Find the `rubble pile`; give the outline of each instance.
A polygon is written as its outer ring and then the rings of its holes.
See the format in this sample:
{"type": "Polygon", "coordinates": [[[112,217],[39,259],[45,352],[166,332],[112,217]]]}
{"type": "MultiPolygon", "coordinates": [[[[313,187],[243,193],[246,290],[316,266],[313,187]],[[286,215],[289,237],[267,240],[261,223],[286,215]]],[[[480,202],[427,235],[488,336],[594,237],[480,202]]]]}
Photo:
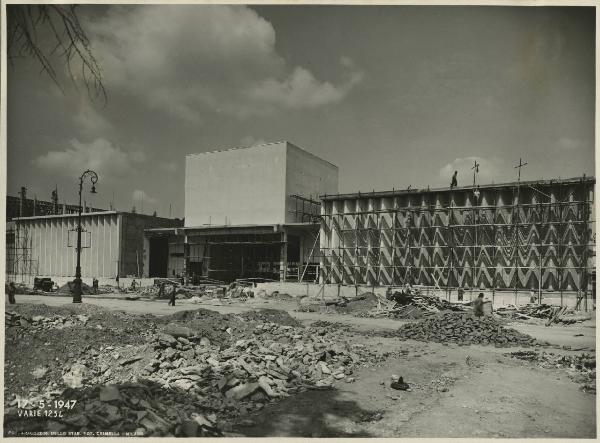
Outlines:
{"type": "Polygon", "coordinates": [[[456,343],[465,345],[474,344],[493,344],[498,347],[507,346],[528,346],[533,345],[537,342],[533,337],[521,333],[515,330],[503,327],[497,320],[489,316],[479,318],[471,315],[451,312],[447,312],[422,320],[404,325],[395,332],[397,336],[407,339],[445,343],[456,343]]]}
{"type": "Polygon", "coordinates": [[[23,315],[16,312],[6,311],[5,314],[5,325],[8,327],[18,327],[38,329],[59,329],[76,326],[77,325],[85,325],[90,318],[84,314],[68,316],[56,315],[48,317],[40,315],[33,316],[23,315]]]}
{"type": "Polygon", "coordinates": [[[170,298],[172,291],[175,290],[176,298],[179,299],[193,299],[208,298],[221,297],[224,292],[222,287],[210,284],[192,286],[188,285],[184,286],[178,283],[169,282],[165,285],[165,289],[163,294],[159,296],[160,288],[159,284],[142,288],[137,291],[141,296],[166,300],[170,298]]]}
{"type": "MultiPolygon", "coordinates": [[[[182,311],[150,321],[149,315],[128,320],[148,329],[146,333],[137,335],[137,344],[113,341],[119,345],[92,346],[85,336],[78,352],[72,351],[81,333],[78,328],[62,329],[61,342],[48,361],[28,362],[26,397],[43,399],[66,398],[78,400],[78,408],[52,420],[40,420],[40,430],[69,431],[113,431],[138,435],[172,436],[217,436],[235,418],[263,408],[268,403],[311,389],[330,389],[335,383],[352,382],[355,369],[382,361],[386,356],[363,345],[350,343],[345,333],[328,324],[308,327],[299,326],[293,318],[283,311],[267,310],[235,315],[223,315],[216,312],[200,309],[196,311],[182,311]]],[[[16,396],[7,391],[5,398],[5,429],[32,429],[31,418],[24,419],[16,414],[16,396]]],[[[20,324],[21,314],[11,314],[9,325],[18,323],[18,327],[7,330],[37,327],[37,323],[20,324]]],[[[40,341],[50,340],[53,332],[41,329],[34,338],[40,341]]],[[[9,340],[10,353],[19,352],[17,346],[32,346],[17,340],[9,340]]],[[[111,328],[105,327],[100,333],[112,334],[111,328]]],[[[98,320],[92,315],[89,324],[95,324],[98,320]]],[[[43,319],[35,321],[41,324],[51,322],[43,319]]]]}
{"type": "Polygon", "coordinates": [[[570,376],[575,382],[580,384],[580,389],[585,392],[596,393],[596,360],[594,354],[585,353],[573,355],[558,354],[551,352],[519,351],[505,354],[510,357],[531,362],[543,368],[563,368],[570,371],[570,376]]]}
{"type": "Polygon", "coordinates": [[[386,300],[379,300],[375,308],[354,314],[359,317],[382,318],[405,319],[418,319],[434,315],[442,311],[464,312],[470,309],[466,305],[453,303],[435,296],[431,296],[417,293],[411,294],[396,292],[386,300]]]}
{"type": "Polygon", "coordinates": [[[51,412],[49,418],[34,420],[30,419],[19,419],[17,408],[23,399],[12,399],[5,408],[5,424],[13,431],[50,431],[67,436],[67,432],[110,432],[114,435],[147,436],[206,437],[224,436],[217,426],[217,415],[209,411],[202,411],[184,391],[173,389],[164,389],[161,385],[144,380],[134,383],[130,382],[116,385],[97,386],[79,390],[74,389],[54,390],[46,394],[28,398],[28,403],[23,409],[33,410],[42,401],[49,406],[42,409],[51,412]],[[53,398],[68,398],[72,409],[64,408],[60,417],[54,417],[53,398]]]}
{"type": "MultiPolygon", "coordinates": [[[[62,286],[53,294],[60,295],[72,295],[74,292],[74,280],[66,283],[62,286]]],[[[84,295],[88,295],[93,294],[93,290],[90,286],[83,282],[81,282],[81,293],[84,295]]]]}
{"type": "Polygon", "coordinates": [[[533,318],[540,319],[548,319],[547,325],[554,323],[572,324],[581,321],[590,319],[591,315],[578,315],[573,308],[544,304],[528,304],[520,306],[512,305],[496,309],[496,313],[501,316],[519,320],[529,320],[533,318]]]}

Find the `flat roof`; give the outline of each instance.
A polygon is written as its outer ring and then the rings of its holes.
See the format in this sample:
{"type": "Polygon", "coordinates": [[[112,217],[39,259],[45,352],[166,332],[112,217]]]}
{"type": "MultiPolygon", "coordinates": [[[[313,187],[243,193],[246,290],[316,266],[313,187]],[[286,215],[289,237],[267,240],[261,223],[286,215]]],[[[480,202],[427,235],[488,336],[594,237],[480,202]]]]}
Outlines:
{"type": "MultiPolygon", "coordinates": [[[[473,186],[471,185],[452,188],[448,187],[437,188],[409,189],[396,189],[385,191],[373,191],[349,193],[325,195],[321,195],[320,199],[325,201],[351,199],[367,197],[387,197],[401,195],[408,195],[430,193],[465,191],[473,191],[473,186]]],[[[595,176],[582,176],[573,178],[542,180],[536,180],[516,182],[510,182],[495,184],[481,184],[476,186],[481,190],[486,189],[513,188],[519,186],[545,186],[557,184],[573,184],[582,182],[589,183],[595,183],[595,176]]]]}
{"type": "Polygon", "coordinates": [[[284,224],[254,224],[232,225],[205,225],[186,227],[156,228],[145,229],[144,232],[160,234],[166,234],[175,233],[181,231],[203,231],[207,233],[218,231],[252,230],[261,231],[267,230],[274,233],[280,232],[282,228],[297,228],[302,229],[313,228],[317,228],[321,225],[318,223],[286,223],[284,224]]]}
{"type": "Polygon", "coordinates": [[[328,161],[305,149],[300,147],[289,141],[285,140],[280,140],[282,141],[264,143],[250,146],[230,147],[229,148],[217,149],[209,151],[197,153],[190,153],[186,154],[186,158],[189,157],[201,156],[205,154],[211,154],[238,150],[255,148],[266,147],[274,145],[279,145],[283,144],[294,148],[301,151],[306,154],[326,163],[338,169],[338,166],[328,161]]]}
{"type": "MultiPolygon", "coordinates": [[[[82,212],[81,217],[100,216],[105,216],[116,215],[120,214],[129,216],[168,220],[182,220],[177,218],[172,219],[164,217],[160,217],[147,214],[134,213],[125,211],[116,211],[111,211],[82,212]]],[[[54,214],[34,216],[24,217],[16,217],[11,220],[13,221],[22,221],[42,219],[50,219],[67,218],[78,217],[78,213],[68,213],[66,214],[54,214]]]]}

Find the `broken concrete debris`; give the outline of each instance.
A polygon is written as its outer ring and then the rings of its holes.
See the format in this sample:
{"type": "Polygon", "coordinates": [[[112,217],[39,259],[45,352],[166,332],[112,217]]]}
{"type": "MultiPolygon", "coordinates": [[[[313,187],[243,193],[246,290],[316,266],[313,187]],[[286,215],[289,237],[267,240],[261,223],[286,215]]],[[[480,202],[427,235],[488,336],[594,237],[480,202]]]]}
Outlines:
{"type": "Polygon", "coordinates": [[[589,320],[591,315],[576,313],[575,309],[564,306],[564,307],[545,304],[529,304],[520,306],[511,305],[497,309],[496,314],[503,317],[521,320],[529,320],[533,318],[540,319],[546,319],[549,321],[545,324],[548,326],[554,323],[571,324],[581,321],[589,320]]]}
{"type": "MultiPolygon", "coordinates": [[[[358,366],[366,366],[382,360],[380,353],[358,344],[351,343],[344,331],[328,324],[306,327],[300,326],[287,313],[270,310],[234,316],[200,310],[175,315],[159,320],[162,325],[139,337],[141,343],[135,347],[129,344],[91,347],[86,343],[86,350],[73,365],[72,359],[79,355],[68,348],[52,368],[31,368],[40,384],[31,399],[71,398],[78,401],[76,407],[62,418],[38,424],[42,430],[54,429],[60,431],[114,431],[157,436],[221,436],[232,418],[262,409],[268,403],[311,389],[330,389],[338,382],[353,382],[351,375],[358,366]],[[213,328],[211,338],[204,336],[207,328],[213,328]],[[265,319],[282,321],[277,323],[265,319]]],[[[55,322],[54,315],[34,320],[25,315],[7,313],[9,329],[47,334],[50,340],[52,332],[43,325],[55,322]],[[28,325],[23,326],[20,321],[25,319],[28,325]]],[[[16,397],[6,394],[6,429],[31,428],[31,423],[24,424],[16,413],[16,397]]],[[[81,333],[74,328],[66,328],[62,331],[76,343],[81,333]]],[[[57,324],[81,321],[74,315],[63,315],[57,324]]],[[[98,318],[90,313],[88,323],[96,324],[98,318]]],[[[106,334],[114,334],[113,328],[106,328],[106,334]]],[[[137,318],[142,327],[145,319],[137,318]]]]}
{"type": "Polygon", "coordinates": [[[501,325],[497,320],[490,316],[482,317],[476,317],[472,315],[450,312],[446,312],[426,319],[404,325],[396,331],[396,335],[402,338],[443,343],[455,343],[463,345],[476,344],[492,344],[498,347],[509,346],[531,346],[536,344],[536,340],[532,337],[501,325]]]}

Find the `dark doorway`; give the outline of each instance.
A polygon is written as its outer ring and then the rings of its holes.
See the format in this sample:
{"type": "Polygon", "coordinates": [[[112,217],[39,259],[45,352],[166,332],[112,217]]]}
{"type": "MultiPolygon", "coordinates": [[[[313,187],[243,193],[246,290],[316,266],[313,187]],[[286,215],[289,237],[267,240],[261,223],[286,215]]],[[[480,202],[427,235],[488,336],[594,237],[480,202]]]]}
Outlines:
{"type": "Polygon", "coordinates": [[[211,245],[211,251],[210,268],[208,272],[208,276],[222,281],[229,282],[239,278],[264,278],[276,280],[279,279],[279,266],[280,244],[228,244],[224,243],[211,245]]]}
{"type": "Polygon", "coordinates": [[[194,262],[190,261],[187,266],[188,272],[188,277],[192,277],[192,281],[194,285],[199,283],[197,282],[198,278],[203,276],[203,262],[194,262]]]}
{"type": "Polygon", "coordinates": [[[168,261],[168,238],[166,237],[150,238],[149,265],[149,277],[167,277],[168,261]]]}

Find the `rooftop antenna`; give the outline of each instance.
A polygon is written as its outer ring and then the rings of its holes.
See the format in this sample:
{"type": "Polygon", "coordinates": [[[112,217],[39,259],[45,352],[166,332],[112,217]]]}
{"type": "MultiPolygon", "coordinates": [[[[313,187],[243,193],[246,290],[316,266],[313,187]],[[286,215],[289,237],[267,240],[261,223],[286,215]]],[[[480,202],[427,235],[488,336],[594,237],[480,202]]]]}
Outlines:
{"type": "Polygon", "coordinates": [[[172,206],[170,202],[169,207],[169,218],[172,218],[172,206]]]}
{"type": "Polygon", "coordinates": [[[514,167],[516,170],[518,167],[518,183],[520,183],[521,175],[521,168],[529,163],[526,163],[528,162],[522,163],[522,159],[520,157],[519,163],[520,164],[514,167]]]}

